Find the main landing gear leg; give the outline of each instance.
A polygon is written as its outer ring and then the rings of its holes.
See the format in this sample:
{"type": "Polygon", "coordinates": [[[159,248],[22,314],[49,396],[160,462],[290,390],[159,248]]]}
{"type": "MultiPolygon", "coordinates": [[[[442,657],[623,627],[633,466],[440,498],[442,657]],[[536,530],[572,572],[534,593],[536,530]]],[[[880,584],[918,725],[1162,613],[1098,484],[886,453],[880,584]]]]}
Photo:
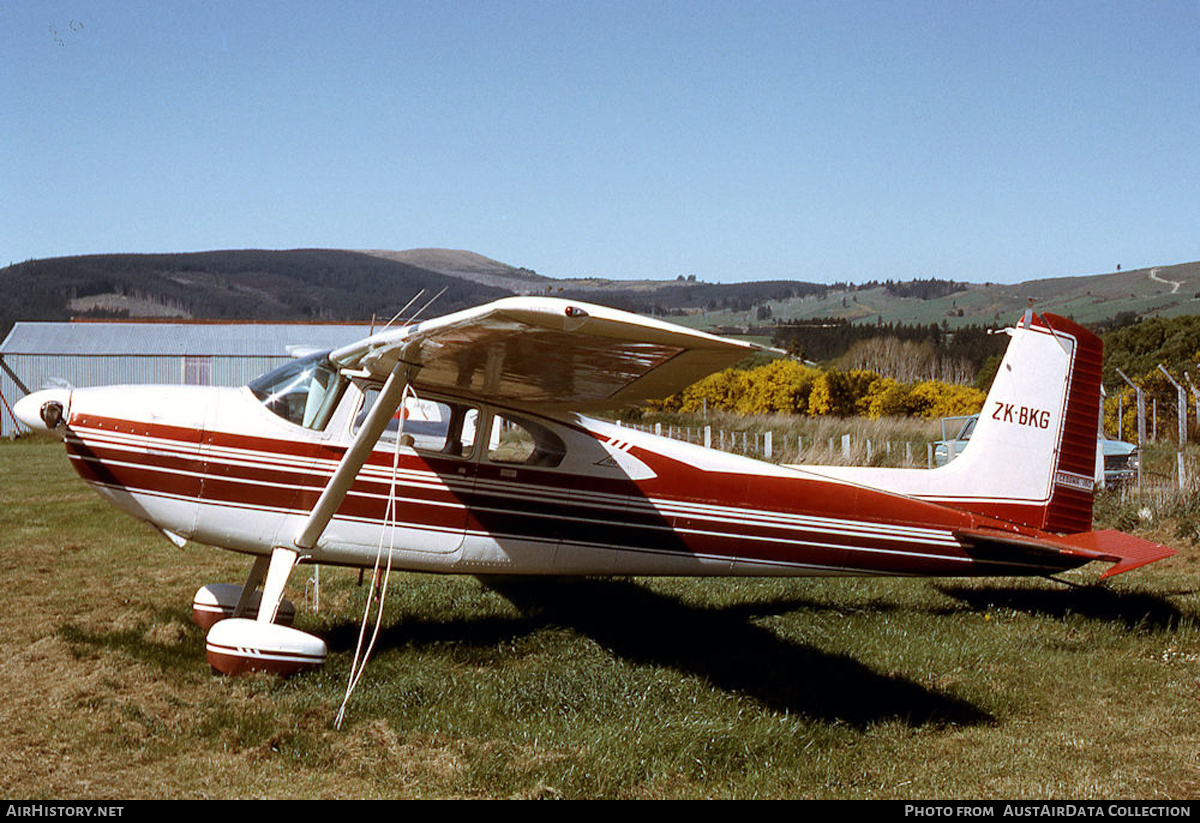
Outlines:
{"type": "Polygon", "coordinates": [[[231,616],[235,617],[256,616],[258,611],[258,605],[260,598],[256,597],[257,591],[266,575],[270,562],[270,556],[261,555],[256,557],[240,594],[236,605],[231,616]]]}
{"type": "Polygon", "coordinates": [[[298,558],[298,552],[287,548],[277,547],[272,551],[256,622],[269,624],[274,622],[282,597],[283,589],[298,558]]]}
{"type": "Polygon", "coordinates": [[[398,360],[373,407],[293,541],[295,548],[274,547],[265,574],[265,582],[256,620],[240,617],[242,612],[249,613],[253,596],[250,592],[263,577],[262,559],[256,562],[246,586],[236,596],[236,615],[216,623],[209,629],[206,646],[208,661],[215,671],[227,674],[238,674],[249,671],[267,671],[285,675],[324,664],[327,647],[322,639],[273,622],[282,602],[282,591],[300,552],[313,550],[328,524],[341,505],[359,472],[402,401],[414,367],[398,360]]]}
{"type": "MultiPolygon", "coordinates": [[[[266,577],[271,558],[267,554],[256,558],[244,585],[224,583],[210,584],[200,587],[194,596],[192,618],[194,623],[207,631],[219,621],[233,617],[257,618],[261,597],[258,590],[266,577]]],[[[282,599],[273,622],[291,626],[297,609],[291,601],[282,599]]]]}
{"type": "MultiPolygon", "coordinates": [[[[273,622],[281,607],[283,589],[298,558],[298,551],[277,546],[272,552],[265,574],[266,579],[255,620],[235,616],[217,623],[209,630],[206,643],[207,659],[214,670],[224,674],[234,675],[252,671],[269,672],[286,676],[305,669],[318,667],[325,662],[326,645],[320,638],[273,622]]],[[[261,579],[261,558],[255,565],[243,594],[249,589],[256,575],[261,579]]]]}

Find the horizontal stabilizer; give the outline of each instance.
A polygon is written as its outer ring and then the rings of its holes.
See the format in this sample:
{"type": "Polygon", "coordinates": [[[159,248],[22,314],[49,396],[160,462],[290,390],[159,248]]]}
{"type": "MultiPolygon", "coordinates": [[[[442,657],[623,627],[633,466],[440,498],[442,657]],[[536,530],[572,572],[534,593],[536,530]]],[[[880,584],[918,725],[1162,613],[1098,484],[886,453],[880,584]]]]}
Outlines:
{"type": "Polygon", "coordinates": [[[1104,573],[1101,579],[1129,571],[1144,565],[1175,555],[1176,551],[1165,546],[1115,530],[1103,530],[1084,532],[1057,538],[1055,542],[1066,544],[1095,555],[1099,559],[1112,561],[1116,564],[1104,573]]]}
{"type": "Polygon", "coordinates": [[[963,529],[955,532],[955,536],[971,549],[993,553],[1006,550],[1030,558],[1057,554],[1079,558],[1081,562],[1104,561],[1115,563],[1099,579],[1104,579],[1176,555],[1176,551],[1165,546],[1115,530],[1088,531],[1064,536],[1048,536],[1036,537],[989,529],[963,529]]]}

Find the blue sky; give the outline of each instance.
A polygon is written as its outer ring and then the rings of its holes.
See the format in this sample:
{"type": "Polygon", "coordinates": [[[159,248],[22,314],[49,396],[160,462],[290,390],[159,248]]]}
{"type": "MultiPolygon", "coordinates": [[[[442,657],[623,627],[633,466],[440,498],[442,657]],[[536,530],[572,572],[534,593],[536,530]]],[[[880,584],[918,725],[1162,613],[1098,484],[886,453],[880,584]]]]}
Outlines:
{"type": "Polygon", "coordinates": [[[0,265],[33,257],[109,252],[164,252],[235,248],[460,248],[559,277],[661,278],[695,274],[701,280],[797,279],[823,281],[932,277],[1001,282],[1200,260],[1200,2],[481,2],[0,2],[0,265]]]}

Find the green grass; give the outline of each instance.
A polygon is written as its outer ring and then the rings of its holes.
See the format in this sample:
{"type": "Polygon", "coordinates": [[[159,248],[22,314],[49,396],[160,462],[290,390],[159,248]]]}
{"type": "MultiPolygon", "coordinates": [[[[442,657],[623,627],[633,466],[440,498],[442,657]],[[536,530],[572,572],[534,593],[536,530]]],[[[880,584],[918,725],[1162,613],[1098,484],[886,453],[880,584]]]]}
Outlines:
{"type": "MultiPolygon", "coordinates": [[[[204,661],[203,633],[189,622],[191,594],[200,583],[242,580],[246,559],[202,547],[175,548],[149,529],[111,510],[74,478],[57,443],[0,443],[0,557],[7,589],[0,626],[0,747],[0,786],[20,797],[392,797],[1189,798],[1200,790],[1195,679],[1200,652],[1194,543],[1179,540],[1183,555],[1099,585],[1069,586],[1045,580],[702,579],[496,580],[409,574],[394,575],[380,642],[339,731],[333,727],[354,653],[365,594],[353,571],[322,569],[322,612],[300,611],[298,626],[326,637],[331,652],[325,669],[288,679],[213,677],[204,661]]],[[[1165,509],[1153,520],[1125,524],[1151,536],[1174,532],[1174,515],[1165,509]]],[[[1134,504],[1113,492],[1099,508],[1118,517],[1134,504]]],[[[299,603],[308,568],[293,573],[289,595],[299,603]]],[[[1086,568],[1068,579],[1087,585],[1102,571],[1086,568]]]]}

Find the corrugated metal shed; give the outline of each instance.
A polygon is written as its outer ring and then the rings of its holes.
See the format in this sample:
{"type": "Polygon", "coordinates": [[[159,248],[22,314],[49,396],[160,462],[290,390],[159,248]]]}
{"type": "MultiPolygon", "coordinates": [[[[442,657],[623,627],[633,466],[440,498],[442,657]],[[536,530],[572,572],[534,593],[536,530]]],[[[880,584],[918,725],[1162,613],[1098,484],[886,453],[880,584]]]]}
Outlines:
{"type": "MultiPolygon", "coordinates": [[[[78,387],[138,383],[240,385],[290,360],[289,346],[323,350],[351,343],[368,335],[370,327],[362,325],[217,323],[105,322],[17,322],[0,346],[0,393],[9,406],[29,391],[33,391],[58,378],[78,387]]],[[[15,434],[15,422],[7,409],[0,405],[0,437],[15,434]]]]}

